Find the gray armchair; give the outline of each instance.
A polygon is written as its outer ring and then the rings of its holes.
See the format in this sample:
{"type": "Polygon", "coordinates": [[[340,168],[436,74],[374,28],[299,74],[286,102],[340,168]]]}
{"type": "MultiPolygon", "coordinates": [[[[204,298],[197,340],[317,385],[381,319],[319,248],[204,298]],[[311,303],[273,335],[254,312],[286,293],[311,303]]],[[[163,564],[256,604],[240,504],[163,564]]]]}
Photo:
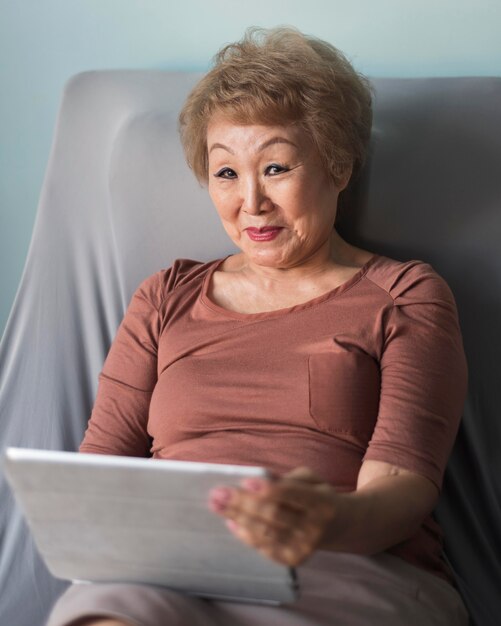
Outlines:
{"type": "MultiPolygon", "coordinates": [[[[232,250],[209,201],[184,164],[176,130],[177,110],[198,75],[155,71],[104,71],[79,74],[66,85],[26,267],[0,349],[0,445],[75,450],[81,440],[96,392],[97,376],[132,292],[142,279],[179,257],[206,259],[219,257],[232,250]]],[[[437,514],[447,534],[447,555],[456,571],[462,592],[476,626],[497,625],[501,611],[501,516],[500,505],[501,389],[498,364],[501,353],[501,174],[498,163],[501,150],[501,79],[450,79],[376,80],[375,120],[371,158],[358,182],[345,194],[338,227],[347,239],[375,251],[401,259],[418,258],[429,261],[448,282],[456,295],[470,371],[470,388],[463,421],[446,476],[443,494],[437,514]]],[[[52,578],[41,561],[4,480],[0,476],[0,623],[21,626],[40,625],[65,584],[52,578]]]]}

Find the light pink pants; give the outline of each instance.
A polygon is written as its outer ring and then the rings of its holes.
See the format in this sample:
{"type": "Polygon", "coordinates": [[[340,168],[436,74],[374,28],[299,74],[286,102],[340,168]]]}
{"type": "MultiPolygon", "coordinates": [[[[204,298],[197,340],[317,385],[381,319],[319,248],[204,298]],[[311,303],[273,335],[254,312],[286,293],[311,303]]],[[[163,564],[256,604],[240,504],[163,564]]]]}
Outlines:
{"type": "Polygon", "coordinates": [[[443,580],[411,565],[398,558],[384,553],[372,557],[319,551],[297,570],[301,591],[300,598],[293,604],[276,607],[205,600],[187,596],[163,588],[131,584],[108,584],[74,585],[67,590],[56,604],[46,626],[69,626],[74,620],[87,616],[105,616],[118,618],[134,626],[372,626],[467,626],[468,616],[460,596],[453,587],[443,580]]]}

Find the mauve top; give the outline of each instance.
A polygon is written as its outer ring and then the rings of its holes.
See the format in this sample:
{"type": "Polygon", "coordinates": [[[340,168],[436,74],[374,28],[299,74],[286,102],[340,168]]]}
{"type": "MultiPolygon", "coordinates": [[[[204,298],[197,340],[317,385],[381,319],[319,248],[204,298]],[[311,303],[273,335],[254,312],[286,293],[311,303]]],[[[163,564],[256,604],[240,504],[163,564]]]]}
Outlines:
{"type": "MultiPolygon", "coordinates": [[[[326,294],[295,306],[269,312],[245,314],[223,309],[208,298],[208,285],[212,274],[224,260],[203,263],[182,259],[144,281],[134,295],[105,362],[92,415],[80,451],[84,452],[263,466],[280,473],[306,465],[342,492],[353,491],[363,459],[380,460],[423,475],[440,488],[446,463],[455,438],[466,393],[467,371],[455,303],[449,288],[430,266],[418,261],[402,263],[376,254],[351,279],[326,294]]],[[[388,550],[414,564],[446,578],[450,577],[442,556],[442,538],[439,526],[430,516],[414,536],[388,550]]]]}

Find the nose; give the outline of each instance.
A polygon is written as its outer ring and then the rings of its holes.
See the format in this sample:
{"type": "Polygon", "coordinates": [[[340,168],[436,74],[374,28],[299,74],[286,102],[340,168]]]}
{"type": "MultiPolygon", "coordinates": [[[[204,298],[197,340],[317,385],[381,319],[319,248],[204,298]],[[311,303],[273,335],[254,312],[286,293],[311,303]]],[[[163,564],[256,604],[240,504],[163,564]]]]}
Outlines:
{"type": "Polygon", "coordinates": [[[259,180],[254,178],[250,178],[243,182],[242,191],[242,210],[250,215],[258,215],[264,212],[267,212],[273,208],[273,204],[259,180]]]}

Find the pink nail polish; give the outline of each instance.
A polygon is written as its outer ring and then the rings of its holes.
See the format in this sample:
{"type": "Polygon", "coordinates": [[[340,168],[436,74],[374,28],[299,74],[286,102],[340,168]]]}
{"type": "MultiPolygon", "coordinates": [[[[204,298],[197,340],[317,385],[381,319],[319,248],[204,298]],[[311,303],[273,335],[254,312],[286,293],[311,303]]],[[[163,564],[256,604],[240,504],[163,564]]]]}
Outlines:
{"type": "Polygon", "coordinates": [[[211,498],[209,498],[208,505],[210,510],[211,510],[216,513],[219,513],[223,511],[225,507],[221,505],[215,500],[211,498]]]}
{"type": "Polygon", "coordinates": [[[228,503],[231,498],[231,491],[227,488],[221,487],[223,488],[217,488],[212,490],[209,495],[211,501],[220,505],[224,506],[228,503]]]}
{"type": "Polygon", "coordinates": [[[243,483],[242,483],[245,488],[250,491],[257,492],[262,491],[264,487],[264,485],[262,481],[250,478],[251,479],[244,479],[243,483]]]}

